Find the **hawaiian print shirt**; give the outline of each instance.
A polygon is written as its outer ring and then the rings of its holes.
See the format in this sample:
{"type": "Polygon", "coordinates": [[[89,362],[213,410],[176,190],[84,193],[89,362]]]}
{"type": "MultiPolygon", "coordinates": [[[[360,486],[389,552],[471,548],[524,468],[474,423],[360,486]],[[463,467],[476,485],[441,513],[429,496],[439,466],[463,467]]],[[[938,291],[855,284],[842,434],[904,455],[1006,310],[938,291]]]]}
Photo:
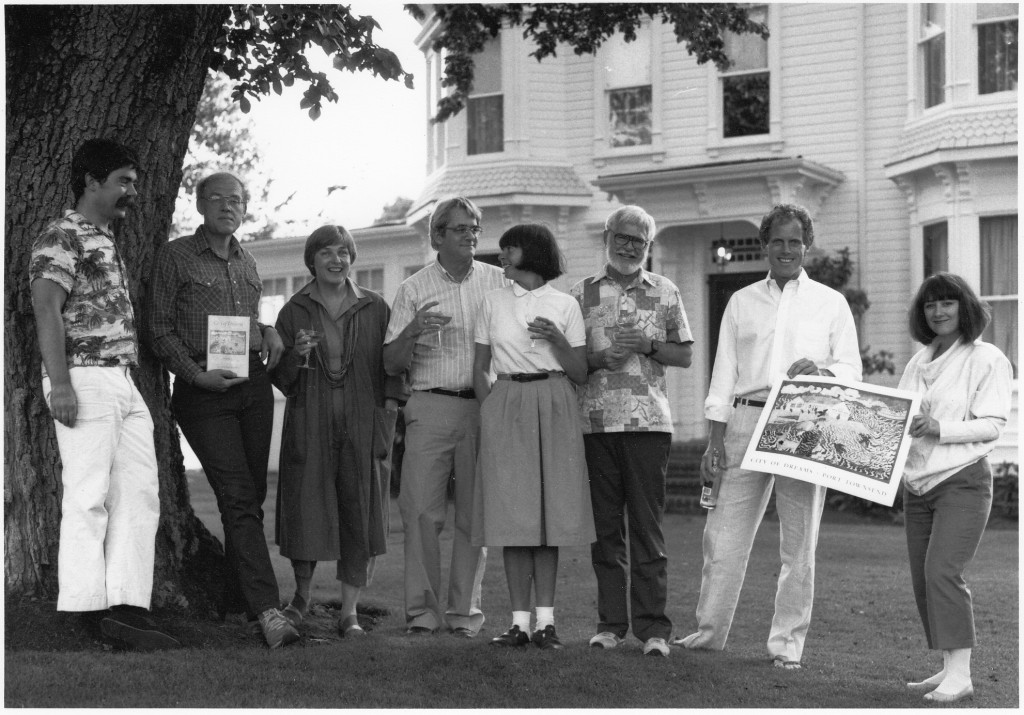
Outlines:
{"type": "Polygon", "coordinates": [[[69,367],[82,366],[127,366],[139,364],[135,317],[129,294],[125,270],[111,234],[98,228],[77,211],[66,210],[63,217],[48,224],[33,243],[29,268],[29,283],[39,278],[51,280],[68,292],[62,311],[65,334],[65,350],[69,367]]]}
{"type": "MultiPolygon", "coordinates": [[[[691,342],[692,338],[678,289],[673,283],[664,277],[641,270],[632,283],[624,290],[604,270],[576,284],[569,293],[580,303],[586,328],[588,352],[598,352],[610,347],[617,327],[616,320],[622,302],[636,311],[636,324],[649,339],[665,342],[670,331],[678,331],[680,342],[691,342]]],[[[673,432],[672,421],[666,387],[665,366],[650,358],[634,353],[618,371],[612,371],[602,368],[591,373],[587,382],[578,392],[585,433],[618,432],[673,432]]]]}

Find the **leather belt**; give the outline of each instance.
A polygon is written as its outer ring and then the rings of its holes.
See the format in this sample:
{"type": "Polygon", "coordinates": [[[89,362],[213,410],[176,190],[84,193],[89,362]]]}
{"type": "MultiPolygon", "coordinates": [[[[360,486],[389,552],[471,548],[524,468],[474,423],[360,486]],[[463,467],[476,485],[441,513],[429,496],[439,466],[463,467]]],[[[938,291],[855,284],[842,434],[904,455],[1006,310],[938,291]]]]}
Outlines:
{"type": "Polygon", "coordinates": [[[465,399],[476,399],[475,391],[473,388],[469,388],[457,390],[450,390],[442,388],[433,388],[420,391],[452,397],[455,397],[465,399]]]}
{"type": "Polygon", "coordinates": [[[740,397],[735,397],[733,405],[735,407],[745,405],[758,408],[763,408],[766,404],[766,402],[762,400],[757,400],[740,397]]]}
{"type": "Polygon", "coordinates": [[[499,374],[495,377],[500,380],[509,380],[522,383],[530,382],[547,379],[553,376],[564,376],[565,373],[561,371],[549,371],[551,372],[521,373],[499,374]]]}

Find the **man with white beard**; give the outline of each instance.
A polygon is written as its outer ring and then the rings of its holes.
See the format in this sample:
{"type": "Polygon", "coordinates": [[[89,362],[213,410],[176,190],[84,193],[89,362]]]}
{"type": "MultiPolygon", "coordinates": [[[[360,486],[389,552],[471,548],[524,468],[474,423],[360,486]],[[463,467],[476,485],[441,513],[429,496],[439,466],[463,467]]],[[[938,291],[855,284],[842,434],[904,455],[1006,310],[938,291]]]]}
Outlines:
{"type": "Polygon", "coordinates": [[[592,562],[598,582],[599,625],[589,645],[609,649],[618,646],[632,626],[633,634],[644,643],[643,654],[667,656],[672,623],[665,613],[667,594],[667,561],[661,525],[665,500],[665,481],[672,434],[672,421],[666,389],[665,370],[668,366],[689,367],[692,354],[692,338],[678,289],[670,280],[643,269],[655,234],[655,220],[639,206],[621,206],[606,221],[604,235],[607,263],[600,271],[575,285],[570,292],[580,303],[586,327],[590,377],[579,393],[597,539],[592,545],[592,562]],[[627,605],[625,525],[628,521],[630,584],[627,605]]]}

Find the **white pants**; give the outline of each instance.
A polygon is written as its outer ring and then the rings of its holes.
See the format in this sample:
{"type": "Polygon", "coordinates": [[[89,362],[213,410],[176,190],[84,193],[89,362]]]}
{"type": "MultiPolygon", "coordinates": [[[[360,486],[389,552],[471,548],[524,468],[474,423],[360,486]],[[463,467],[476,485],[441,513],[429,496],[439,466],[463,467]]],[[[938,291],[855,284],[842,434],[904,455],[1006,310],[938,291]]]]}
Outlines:
{"type": "Polygon", "coordinates": [[[774,615],[767,644],[769,655],[800,661],[811,616],[814,593],[815,553],[826,489],[800,480],[740,469],[739,465],[754,431],[760,410],[747,406],[738,406],[728,424],[725,447],[730,466],[723,476],[716,509],[709,511],[703,537],[704,562],[701,589],[697,609],[698,631],[684,638],[683,645],[688,648],[724,649],[730,630],[754,539],[774,486],[780,527],[780,553],[782,564],[778,581],[774,615]]]}
{"type": "MultiPolygon", "coordinates": [[[[125,367],[73,367],[69,370],[79,409],[73,429],[54,421],[62,465],[63,496],[58,559],[58,611],[95,611],[122,604],[149,608],[151,598],[156,534],[159,518],[158,480],[151,415],[125,367]]],[[[43,378],[43,390],[49,404],[50,380],[43,378]]]]}

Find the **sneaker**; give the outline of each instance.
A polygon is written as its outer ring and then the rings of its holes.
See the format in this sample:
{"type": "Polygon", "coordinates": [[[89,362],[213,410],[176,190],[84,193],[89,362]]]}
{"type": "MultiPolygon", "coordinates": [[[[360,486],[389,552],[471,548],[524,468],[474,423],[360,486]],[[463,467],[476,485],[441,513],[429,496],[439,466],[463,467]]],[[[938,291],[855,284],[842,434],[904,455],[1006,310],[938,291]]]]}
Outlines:
{"type": "Polygon", "coordinates": [[[644,655],[659,655],[664,657],[668,657],[670,653],[669,648],[664,638],[656,637],[652,637],[647,640],[644,645],[643,652],[644,655]]]}
{"type": "Polygon", "coordinates": [[[503,634],[494,638],[490,641],[490,645],[501,647],[517,647],[524,646],[530,643],[530,636],[521,630],[517,625],[513,625],[510,629],[503,634]]]}
{"type": "Polygon", "coordinates": [[[551,649],[558,650],[563,649],[563,645],[558,638],[555,629],[554,625],[548,625],[542,630],[533,631],[532,639],[533,643],[540,649],[551,649]]]}
{"type": "Polygon", "coordinates": [[[623,639],[615,634],[614,633],[606,631],[599,633],[590,639],[589,644],[592,647],[598,647],[606,649],[612,649],[621,643],[623,639]]]}
{"type": "Polygon", "coordinates": [[[273,649],[298,641],[300,636],[297,630],[277,608],[270,608],[259,615],[259,623],[268,646],[273,649]]]}
{"type": "Polygon", "coordinates": [[[122,642],[135,649],[142,650],[157,650],[172,649],[181,647],[180,642],[159,630],[154,622],[140,614],[118,609],[105,614],[98,625],[103,636],[122,642]]]}

